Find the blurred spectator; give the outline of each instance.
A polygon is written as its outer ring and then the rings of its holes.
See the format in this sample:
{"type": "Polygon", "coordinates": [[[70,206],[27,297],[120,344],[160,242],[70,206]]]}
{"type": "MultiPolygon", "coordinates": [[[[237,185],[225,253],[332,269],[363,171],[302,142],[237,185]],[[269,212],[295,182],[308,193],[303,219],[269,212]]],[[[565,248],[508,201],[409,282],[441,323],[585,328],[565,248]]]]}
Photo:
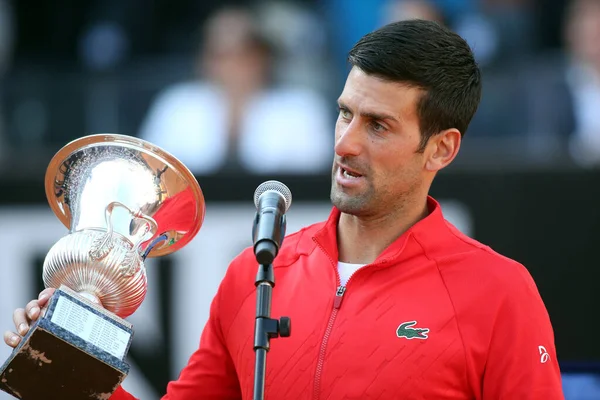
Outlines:
{"type": "Polygon", "coordinates": [[[111,21],[100,21],[87,28],[80,42],[80,56],[85,66],[93,70],[103,70],[115,67],[124,61],[128,54],[129,40],[122,26],[111,21]]]}
{"type": "Polygon", "coordinates": [[[579,0],[574,2],[567,16],[566,36],[570,60],[566,72],[566,81],[572,97],[574,124],[574,134],[570,143],[573,159],[584,165],[600,164],[600,0],[579,0]]]}
{"type": "Polygon", "coordinates": [[[260,0],[257,4],[260,25],[263,32],[277,48],[278,55],[276,77],[284,81],[312,88],[320,93],[338,97],[339,93],[332,85],[332,74],[327,45],[328,39],[326,26],[321,15],[317,14],[313,8],[295,1],[281,0],[260,0]]]}
{"type": "Polygon", "coordinates": [[[569,5],[564,21],[565,51],[557,55],[552,54],[539,57],[533,62],[527,63],[516,84],[520,87],[526,110],[524,127],[528,134],[530,154],[541,162],[553,163],[560,153],[583,166],[591,166],[600,164],[600,0],[573,0],[569,5]]]}
{"type": "Polygon", "coordinates": [[[180,83],[163,91],[151,107],[140,133],[141,137],[171,152],[197,174],[210,174],[220,172],[283,173],[311,173],[327,171],[331,163],[333,134],[333,127],[328,106],[319,95],[306,89],[298,89],[275,84],[272,78],[275,50],[271,43],[261,31],[252,12],[241,8],[224,8],[209,18],[205,26],[203,41],[198,59],[197,79],[192,82],[180,83]]]}
{"type": "Polygon", "coordinates": [[[477,59],[481,66],[486,68],[503,67],[508,63],[512,63],[514,59],[527,55],[534,50],[539,40],[536,34],[534,20],[535,10],[532,0],[480,0],[471,2],[471,8],[462,13],[453,13],[451,23],[452,27],[469,42],[473,49],[477,59]]]}
{"type": "Polygon", "coordinates": [[[343,88],[348,71],[348,64],[346,60],[347,53],[358,40],[365,34],[380,27],[381,9],[388,0],[324,0],[320,6],[324,15],[329,32],[331,52],[331,60],[334,66],[336,72],[334,77],[335,91],[339,94],[343,88]]]}
{"type": "Polygon", "coordinates": [[[382,25],[396,21],[414,19],[422,19],[434,21],[445,25],[446,21],[441,9],[432,1],[420,0],[392,0],[383,5],[382,12],[382,25]]]}

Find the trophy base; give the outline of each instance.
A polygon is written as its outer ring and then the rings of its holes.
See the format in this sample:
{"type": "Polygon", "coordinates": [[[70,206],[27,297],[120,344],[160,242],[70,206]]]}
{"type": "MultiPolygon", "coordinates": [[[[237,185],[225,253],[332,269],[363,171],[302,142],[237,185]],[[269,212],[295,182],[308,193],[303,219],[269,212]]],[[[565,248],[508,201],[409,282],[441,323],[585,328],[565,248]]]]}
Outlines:
{"type": "Polygon", "coordinates": [[[0,369],[0,389],[19,399],[64,399],[74,400],[83,399],[108,399],[129,373],[129,365],[123,361],[132,340],[133,332],[131,324],[85,299],[62,285],[50,299],[45,315],[36,321],[28,333],[0,369]]]}

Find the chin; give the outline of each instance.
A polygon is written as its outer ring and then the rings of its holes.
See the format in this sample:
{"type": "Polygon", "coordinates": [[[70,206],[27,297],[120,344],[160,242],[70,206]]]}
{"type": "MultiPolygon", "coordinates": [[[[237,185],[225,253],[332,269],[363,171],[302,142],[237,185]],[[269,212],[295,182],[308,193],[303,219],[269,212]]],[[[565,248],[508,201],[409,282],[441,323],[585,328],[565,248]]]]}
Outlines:
{"type": "Polygon", "coordinates": [[[340,190],[334,186],[332,189],[330,198],[333,205],[334,206],[343,213],[353,215],[362,215],[368,207],[366,200],[360,196],[352,196],[345,193],[340,190]]]}

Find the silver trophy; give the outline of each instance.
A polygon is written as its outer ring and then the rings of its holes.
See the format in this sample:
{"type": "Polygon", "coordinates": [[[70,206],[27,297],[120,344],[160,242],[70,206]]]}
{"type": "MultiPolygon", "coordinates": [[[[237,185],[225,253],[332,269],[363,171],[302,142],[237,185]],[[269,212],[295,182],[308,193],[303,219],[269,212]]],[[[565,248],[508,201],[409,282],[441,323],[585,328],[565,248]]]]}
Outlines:
{"type": "Polygon", "coordinates": [[[46,195],[52,210],[69,231],[49,251],[43,265],[44,286],[58,289],[50,301],[43,317],[36,322],[0,370],[0,388],[20,399],[79,399],[108,398],[130,371],[125,359],[133,334],[132,326],[124,318],[134,313],[144,300],[147,289],[147,277],[144,262],[146,258],[168,255],[180,249],[192,240],[201,227],[205,212],[205,203],[200,186],[190,171],[173,156],[148,142],[124,135],[102,134],[83,137],[68,144],[55,155],[48,166],[45,181],[46,195]]]}

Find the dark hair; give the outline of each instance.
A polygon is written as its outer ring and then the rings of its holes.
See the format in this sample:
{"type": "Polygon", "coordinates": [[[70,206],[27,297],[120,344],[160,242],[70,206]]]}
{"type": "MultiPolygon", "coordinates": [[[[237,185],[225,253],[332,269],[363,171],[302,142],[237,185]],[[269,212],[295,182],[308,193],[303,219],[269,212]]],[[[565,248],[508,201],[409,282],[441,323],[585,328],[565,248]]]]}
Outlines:
{"type": "Polygon", "coordinates": [[[477,109],[481,96],[481,75],[472,52],[465,40],[455,33],[435,22],[415,19],[391,23],[362,37],[349,52],[348,60],[350,64],[366,73],[388,81],[399,82],[423,89],[424,93],[417,105],[417,112],[421,133],[421,143],[419,151],[423,151],[430,137],[445,129],[456,128],[464,136],[470,122],[477,109]]]}

